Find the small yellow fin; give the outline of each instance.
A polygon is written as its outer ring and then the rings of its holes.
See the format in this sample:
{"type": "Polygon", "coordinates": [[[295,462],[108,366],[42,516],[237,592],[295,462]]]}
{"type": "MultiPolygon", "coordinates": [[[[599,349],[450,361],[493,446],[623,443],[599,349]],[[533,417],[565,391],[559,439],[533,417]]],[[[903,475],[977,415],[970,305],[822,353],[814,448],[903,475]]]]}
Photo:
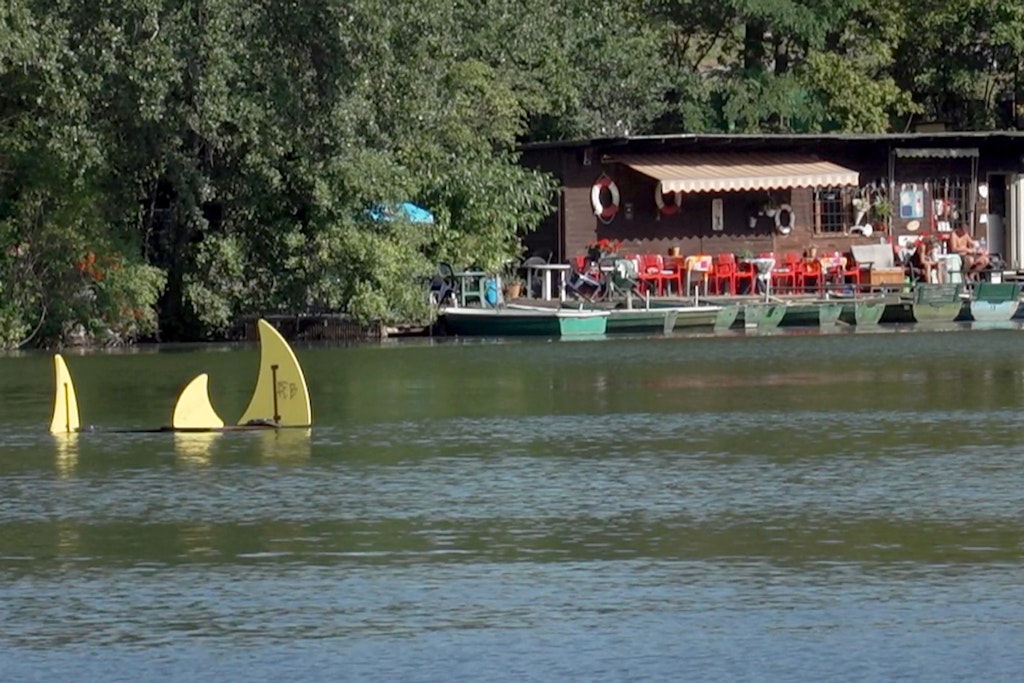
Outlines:
{"type": "Polygon", "coordinates": [[[56,382],[55,387],[53,415],[50,426],[50,433],[68,433],[77,432],[80,427],[80,421],[77,400],[73,382],[68,368],[61,354],[55,354],[54,361],[56,382]]]}
{"type": "Polygon", "coordinates": [[[248,407],[240,419],[239,424],[262,421],[271,421],[282,427],[295,427],[310,426],[312,419],[308,389],[302,370],[292,349],[272,325],[261,319],[258,323],[260,343],[260,367],[256,386],[248,407]]]}
{"type": "Polygon", "coordinates": [[[208,392],[208,375],[204,373],[193,378],[180,394],[174,409],[172,417],[172,428],[177,429],[223,429],[224,423],[212,406],[208,392]]]}

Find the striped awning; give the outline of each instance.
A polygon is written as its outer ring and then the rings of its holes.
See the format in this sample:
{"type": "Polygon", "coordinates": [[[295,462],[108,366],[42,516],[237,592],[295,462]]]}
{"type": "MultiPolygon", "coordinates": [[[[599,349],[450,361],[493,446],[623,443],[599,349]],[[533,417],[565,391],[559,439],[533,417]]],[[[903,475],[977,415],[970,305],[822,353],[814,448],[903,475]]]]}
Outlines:
{"type": "Polygon", "coordinates": [[[812,187],[855,186],[859,184],[858,172],[810,155],[754,153],[720,153],[716,154],[663,154],[615,156],[611,159],[661,182],[662,192],[712,192],[779,189],[799,187],[812,187]]]}

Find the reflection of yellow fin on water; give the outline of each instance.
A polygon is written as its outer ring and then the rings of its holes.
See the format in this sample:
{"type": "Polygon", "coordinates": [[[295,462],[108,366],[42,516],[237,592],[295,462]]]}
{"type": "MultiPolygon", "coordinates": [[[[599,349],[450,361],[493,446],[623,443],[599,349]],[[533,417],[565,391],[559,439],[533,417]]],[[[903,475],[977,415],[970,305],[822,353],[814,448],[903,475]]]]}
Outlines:
{"type": "Polygon", "coordinates": [[[183,390],[179,396],[172,415],[172,428],[177,429],[193,430],[212,429],[220,429],[224,427],[224,423],[212,406],[208,392],[208,375],[204,373],[195,377],[183,390]]]}
{"type": "Polygon", "coordinates": [[[273,326],[261,319],[258,323],[260,342],[260,368],[256,386],[248,407],[238,422],[243,425],[252,422],[272,422],[281,427],[310,426],[312,418],[308,390],[302,370],[291,348],[273,326]]]}
{"type": "Polygon", "coordinates": [[[56,380],[53,415],[50,426],[50,433],[62,433],[77,432],[80,427],[79,413],[74,385],[68,367],[60,354],[55,354],[54,360],[56,380]]]}

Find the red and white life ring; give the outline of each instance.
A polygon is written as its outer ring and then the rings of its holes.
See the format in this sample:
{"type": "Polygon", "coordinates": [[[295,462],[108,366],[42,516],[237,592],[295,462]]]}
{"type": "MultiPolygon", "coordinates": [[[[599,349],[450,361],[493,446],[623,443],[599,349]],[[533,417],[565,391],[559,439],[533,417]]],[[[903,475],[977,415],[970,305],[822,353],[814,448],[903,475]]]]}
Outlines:
{"type": "Polygon", "coordinates": [[[595,215],[603,221],[607,222],[612,220],[617,213],[619,206],[620,198],[619,191],[616,184],[611,178],[603,173],[595,182],[592,187],[591,194],[592,205],[595,215]],[[610,197],[610,202],[606,205],[601,197],[604,190],[607,190],[610,197]]]}
{"type": "Polygon", "coordinates": [[[794,214],[791,205],[787,204],[783,204],[778,207],[774,217],[777,232],[782,236],[786,236],[790,234],[793,228],[794,220],[794,214]],[[787,214],[785,223],[783,223],[783,213],[787,214]]]}
{"type": "Polygon", "coordinates": [[[659,211],[663,215],[672,215],[678,212],[680,208],[682,199],[682,193],[677,191],[663,193],[660,183],[655,186],[654,195],[654,199],[659,211]],[[664,195],[672,195],[673,203],[665,204],[664,195]]]}

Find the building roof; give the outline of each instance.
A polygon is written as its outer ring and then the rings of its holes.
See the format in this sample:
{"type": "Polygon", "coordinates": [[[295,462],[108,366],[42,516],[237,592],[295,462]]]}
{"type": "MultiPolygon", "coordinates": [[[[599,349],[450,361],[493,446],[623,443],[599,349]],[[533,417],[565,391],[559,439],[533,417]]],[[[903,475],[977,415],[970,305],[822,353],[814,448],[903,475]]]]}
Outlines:
{"type": "Polygon", "coordinates": [[[774,143],[813,144],[819,142],[841,142],[845,141],[888,142],[894,144],[940,144],[947,145],[958,140],[964,141],[1001,140],[1013,139],[1024,141],[1024,131],[945,131],[939,132],[870,134],[865,133],[793,134],[693,134],[689,133],[629,136],[525,143],[519,147],[522,151],[552,149],[574,149],[596,147],[630,146],[636,144],[671,144],[675,147],[706,144],[727,145],[731,143],[774,143]]]}

